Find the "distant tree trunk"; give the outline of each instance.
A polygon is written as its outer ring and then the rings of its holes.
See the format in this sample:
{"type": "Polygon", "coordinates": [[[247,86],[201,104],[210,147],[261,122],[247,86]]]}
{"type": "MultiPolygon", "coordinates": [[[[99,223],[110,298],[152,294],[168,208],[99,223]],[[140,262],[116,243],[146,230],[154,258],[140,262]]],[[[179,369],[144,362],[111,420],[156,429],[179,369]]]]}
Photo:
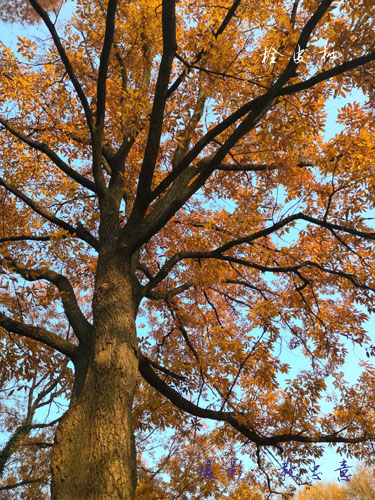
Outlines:
{"type": "Polygon", "coordinates": [[[94,328],[94,335],[86,347],[85,352],[81,351],[75,362],[76,368],[76,376],[70,408],[62,420],[57,430],[52,460],[52,500],[130,500],[134,498],[136,483],[136,457],[132,424],[132,407],[135,390],[138,367],[135,321],[137,306],[137,301],[133,293],[129,269],[121,256],[111,256],[99,259],[93,304],[94,328]]]}
{"type": "Polygon", "coordinates": [[[18,427],[9,439],[5,445],[0,451],[0,477],[2,476],[7,463],[11,457],[14,452],[18,449],[20,443],[24,437],[28,435],[31,429],[32,421],[32,415],[27,417],[23,424],[18,427]]]}

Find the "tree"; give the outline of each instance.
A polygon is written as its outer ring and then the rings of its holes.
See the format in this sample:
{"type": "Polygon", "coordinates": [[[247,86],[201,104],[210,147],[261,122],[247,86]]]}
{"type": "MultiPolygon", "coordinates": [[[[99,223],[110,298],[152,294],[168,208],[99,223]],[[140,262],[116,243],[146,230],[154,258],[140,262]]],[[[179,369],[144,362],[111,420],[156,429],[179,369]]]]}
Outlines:
{"type": "MultiPolygon", "coordinates": [[[[71,371],[66,369],[66,363],[62,363],[60,367],[55,361],[54,374],[44,369],[42,374],[35,372],[35,360],[33,360],[28,371],[24,371],[25,363],[18,365],[18,369],[23,375],[29,383],[22,386],[16,383],[4,383],[0,390],[2,404],[0,404],[0,415],[1,429],[7,429],[12,433],[0,451],[0,475],[3,479],[3,483],[0,487],[0,498],[9,500],[14,498],[12,490],[17,489],[16,495],[20,495],[20,488],[23,487],[22,498],[47,498],[46,487],[49,482],[49,473],[50,451],[53,445],[53,436],[58,419],[45,423],[36,422],[36,413],[42,408],[50,405],[59,394],[66,392],[67,384],[64,376],[69,375],[71,371]],[[17,396],[23,389],[27,391],[27,397],[26,408],[21,416],[15,404],[15,397],[11,398],[17,389],[17,396]],[[22,480],[17,482],[17,478],[22,475],[22,480]],[[55,376],[58,369],[60,371],[59,375],[55,376]],[[13,402],[9,406],[9,399],[13,402]],[[6,492],[4,497],[2,492],[6,492]]],[[[22,407],[22,399],[18,396],[16,400],[21,399],[20,403],[22,407]]],[[[17,376],[12,378],[17,380],[17,376]]]]}
{"type": "Polygon", "coordinates": [[[297,500],[348,500],[343,487],[339,485],[332,483],[322,483],[324,484],[319,484],[312,487],[306,487],[304,491],[297,496],[297,500]]]}
{"type": "MultiPolygon", "coordinates": [[[[258,474],[271,493],[282,486],[282,477],[269,456],[290,457],[303,468],[321,455],[324,443],[335,444],[342,453],[370,460],[374,438],[375,370],[368,359],[357,384],[348,384],[340,371],[350,342],[373,350],[363,324],[373,308],[375,235],[369,213],[374,207],[374,59],[372,2],[294,1],[219,0],[215,3],[184,0],[96,1],[79,0],[74,18],[59,33],[40,2],[28,0],[49,32],[51,43],[42,47],[20,36],[17,54],[1,46],[1,256],[2,276],[0,324],[3,346],[12,345],[4,378],[33,383],[20,368],[25,358],[33,369],[71,362],[74,375],[71,389],[65,390],[71,406],[58,423],[51,459],[53,499],[134,499],[136,484],[136,454],[134,436],[158,428],[173,428],[191,457],[190,441],[209,436],[216,452],[228,458],[238,442],[258,467],[258,474]],[[369,101],[345,105],[337,116],[344,129],[328,142],[323,141],[324,106],[330,96],[344,96],[352,89],[361,89],[369,101]],[[285,361],[288,348],[305,355],[304,369],[297,373],[285,361]],[[332,408],[330,415],[321,411],[321,400],[328,394],[332,408]],[[214,430],[201,430],[202,418],[218,424],[214,430]]],[[[154,478],[145,470],[139,486],[154,478]]],[[[243,485],[231,498],[239,498],[248,486],[243,485]]],[[[179,477],[171,458],[170,474],[179,477]]]]}
{"type": "Polygon", "coordinates": [[[307,487],[297,495],[296,500],[368,500],[374,499],[375,489],[375,477],[373,471],[365,467],[360,467],[348,482],[343,485],[340,485],[328,483],[319,484],[312,487],[307,487]]]}
{"type": "Polygon", "coordinates": [[[365,467],[361,467],[346,486],[347,494],[350,500],[370,500],[374,497],[375,491],[375,476],[374,471],[365,467]]]}

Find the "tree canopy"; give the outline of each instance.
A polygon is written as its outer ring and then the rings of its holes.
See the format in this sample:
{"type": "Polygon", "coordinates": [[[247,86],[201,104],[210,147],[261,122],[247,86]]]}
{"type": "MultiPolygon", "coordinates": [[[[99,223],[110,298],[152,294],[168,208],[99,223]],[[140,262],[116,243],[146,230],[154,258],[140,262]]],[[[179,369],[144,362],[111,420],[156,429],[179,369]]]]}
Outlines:
{"type": "Polygon", "coordinates": [[[47,3],[29,0],[29,8],[44,25],[35,41],[19,36],[17,52],[0,45],[0,251],[1,418],[9,434],[0,455],[1,491],[30,498],[50,498],[46,488],[51,482],[51,499],[140,499],[260,498],[278,493],[289,495],[276,464],[290,458],[303,475],[328,443],[344,454],[371,462],[375,435],[375,368],[371,362],[375,349],[364,324],[374,310],[375,268],[373,211],[375,202],[374,135],[375,89],[374,2],[346,1],[192,0],[78,0],[71,20],[60,27],[49,16],[47,3]],[[199,464],[216,458],[223,468],[241,451],[255,464],[253,477],[248,470],[237,482],[223,472],[217,481],[197,477],[199,464]],[[341,106],[337,118],[342,130],[326,141],[324,135],[327,100],[348,96],[353,89],[362,92],[364,99],[341,106]],[[352,344],[367,350],[358,381],[347,380],[341,370],[352,344]],[[71,402],[64,417],[40,422],[38,411],[60,396],[71,402]],[[147,449],[165,431],[166,454],[155,458],[155,471],[147,466],[147,449]],[[304,356],[303,366],[294,366],[290,353],[304,356]],[[136,494],[136,450],[139,483],[136,494]]]}
{"type": "Polygon", "coordinates": [[[296,496],[296,500],[373,500],[375,493],[375,477],[372,469],[361,467],[357,471],[350,480],[341,485],[330,483],[321,483],[312,487],[307,487],[296,496]]]}

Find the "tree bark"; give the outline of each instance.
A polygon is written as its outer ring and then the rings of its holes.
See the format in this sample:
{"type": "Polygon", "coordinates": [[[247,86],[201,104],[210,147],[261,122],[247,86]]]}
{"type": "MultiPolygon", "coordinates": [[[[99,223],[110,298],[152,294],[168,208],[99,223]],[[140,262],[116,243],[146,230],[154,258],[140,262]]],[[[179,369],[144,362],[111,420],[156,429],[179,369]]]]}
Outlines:
{"type": "Polygon", "coordinates": [[[138,367],[135,320],[137,308],[137,301],[130,276],[130,265],[119,255],[107,255],[99,257],[93,304],[94,333],[87,346],[81,346],[75,364],[75,382],[70,407],[60,424],[56,434],[52,460],[52,481],[51,496],[53,500],[134,500],[136,484],[136,457],[132,424],[132,407],[135,390],[138,367]]]}

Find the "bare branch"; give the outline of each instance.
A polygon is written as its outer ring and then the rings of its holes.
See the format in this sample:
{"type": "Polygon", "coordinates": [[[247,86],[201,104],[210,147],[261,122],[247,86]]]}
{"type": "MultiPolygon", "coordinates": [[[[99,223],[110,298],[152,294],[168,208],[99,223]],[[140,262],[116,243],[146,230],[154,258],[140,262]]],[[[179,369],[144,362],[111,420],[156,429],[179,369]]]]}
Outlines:
{"type": "Polygon", "coordinates": [[[222,411],[229,400],[229,398],[240,375],[241,371],[244,367],[249,358],[252,356],[258,345],[262,339],[266,332],[266,328],[265,328],[262,333],[252,347],[248,354],[245,358],[240,364],[237,373],[234,378],[222,403],[221,407],[221,411],[222,411]]]}
{"type": "Polygon", "coordinates": [[[61,420],[62,416],[60,416],[54,420],[46,423],[40,423],[32,424],[31,427],[33,429],[40,429],[50,427],[56,424],[61,420]]]}
{"type": "MultiPolygon", "coordinates": [[[[262,270],[268,270],[274,272],[290,272],[298,270],[296,266],[284,267],[279,271],[275,268],[268,268],[251,263],[245,260],[223,255],[223,253],[233,248],[243,244],[252,242],[268,235],[297,220],[303,220],[325,228],[331,231],[332,230],[340,231],[375,241],[375,233],[364,232],[350,227],[324,221],[301,213],[297,213],[283,219],[269,227],[251,234],[247,236],[233,240],[211,251],[201,251],[181,252],[177,253],[167,260],[160,270],[147,285],[150,289],[155,287],[168,276],[169,273],[176,264],[182,260],[189,259],[195,259],[214,258],[244,265],[250,267],[256,267],[262,270]]],[[[349,276],[343,276],[349,279],[349,276]]],[[[316,265],[311,263],[308,265],[316,265]]]]}
{"type": "MultiPolygon", "coordinates": [[[[166,299],[165,301],[170,311],[172,316],[177,323],[179,329],[184,339],[187,346],[194,356],[199,366],[201,365],[200,361],[199,356],[196,350],[190,340],[188,334],[184,325],[180,317],[177,306],[169,299],[166,299]]],[[[202,370],[200,370],[202,377],[203,375],[202,370]]]]}
{"type": "MultiPolygon", "coordinates": [[[[7,463],[11,457],[19,448],[23,438],[24,438],[29,434],[31,430],[37,428],[32,423],[36,410],[42,406],[41,403],[44,398],[54,390],[60,380],[57,378],[47,385],[44,390],[39,393],[34,402],[32,402],[33,394],[36,385],[36,375],[35,377],[29,391],[29,400],[27,414],[22,424],[18,425],[4,446],[0,451],[0,478],[3,474],[7,463]]],[[[42,377],[38,383],[42,382],[45,377],[42,377]]],[[[50,422],[48,425],[52,425],[50,422]]]]}
{"type": "Polygon", "coordinates": [[[158,285],[169,273],[174,266],[180,261],[189,258],[213,258],[217,257],[220,258],[221,254],[233,247],[246,243],[250,243],[258,239],[266,236],[278,230],[299,218],[294,215],[285,218],[269,227],[242,238],[235,239],[211,251],[205,252],[179,252],[166,261],[160,270],[149,283],[148,285],[151,289],[158,285]]]}
{"type": "Polygon", "coordinates": [[[190,68],[196,69],[210,75],[224,79],[231,79],[235,80],[254,84],[261,88],[266,89],[266,87],[260,84],[254,80],[244,78],[233,75],[228,73],[211,70],[194,64],[192,65],[185,61],[181,55],[176,54],[176,58],[180,60],[187,68],[192,69],[190,68]]]}

